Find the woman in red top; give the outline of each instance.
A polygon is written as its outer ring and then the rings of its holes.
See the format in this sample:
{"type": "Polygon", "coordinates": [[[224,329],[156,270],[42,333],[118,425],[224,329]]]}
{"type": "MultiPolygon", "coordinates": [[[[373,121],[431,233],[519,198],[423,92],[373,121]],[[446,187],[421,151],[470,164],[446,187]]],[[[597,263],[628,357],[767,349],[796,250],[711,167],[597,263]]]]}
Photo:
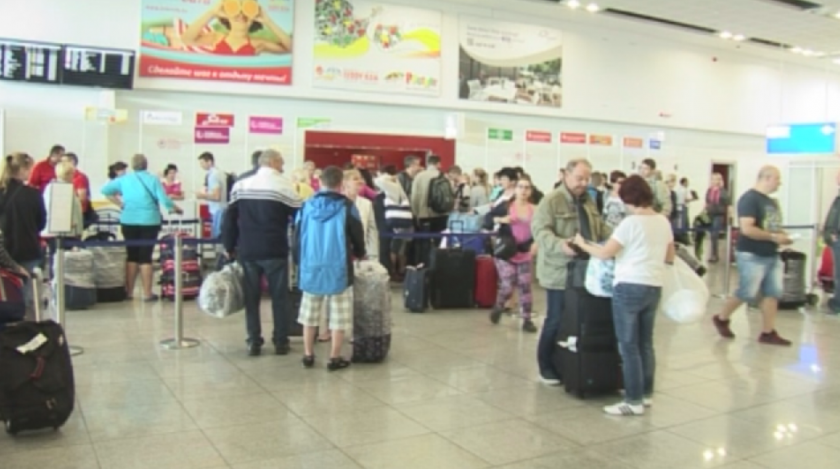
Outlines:
{"type": "Polygon", "coordinates": [[[283,53],[292,51],[291,37],[271,19],[262,6],[255,0],[221,0],[191,24],[180,37],[185,46],[198,46],[206,48],[212,48],[212,52],[219,55],[253,56],[264,52],[273,53],[283,53]],[[276,37],[276,41],[252,37],[252,34],[262,29],[264,26],[276,37]],[[205,27],[209,25],[213,20],[217,20],[225,28],[226,32],[206,32],[205,27]]]}
{"type": "Polygon", "coordinates": [[[162,183],[162,185],[167,196],[168,196],[173,200],[183,200],[184,198],[182,187],[182,183],[175,178],[177,178],[178,170],[177,166],[173,164],[170,164],[165,168],[162,183]]]}

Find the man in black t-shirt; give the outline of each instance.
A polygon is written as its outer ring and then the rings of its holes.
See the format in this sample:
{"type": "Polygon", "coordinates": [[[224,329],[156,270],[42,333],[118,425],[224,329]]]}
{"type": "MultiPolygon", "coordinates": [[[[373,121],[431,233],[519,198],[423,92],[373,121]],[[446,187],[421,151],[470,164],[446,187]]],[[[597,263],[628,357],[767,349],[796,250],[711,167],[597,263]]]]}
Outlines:
{"type": "Polygon", "coordinates": [[[789,346],[791,342],[779,336],[775,329],[775,322],[778,306],[778,301],[783,291],[783,265],[778,253],[779,246],[792,245],[792,241],[782,229],[782,217],[777,201],[769,196],[780,187],[780,171],[774,166],[765,166],[760,170],[756,186],[741,196],[737,206],[740,228],[736,249],[736,257],[739,280],[739,285],[734,297],[728,299],[722,311],[712,319],[721,337],[730,339],[735,337],[730,328],[730,317],[742,304],[761,298],[761,308],[763,316],[763,330],[758,339],[760,343],[789,346]]]}

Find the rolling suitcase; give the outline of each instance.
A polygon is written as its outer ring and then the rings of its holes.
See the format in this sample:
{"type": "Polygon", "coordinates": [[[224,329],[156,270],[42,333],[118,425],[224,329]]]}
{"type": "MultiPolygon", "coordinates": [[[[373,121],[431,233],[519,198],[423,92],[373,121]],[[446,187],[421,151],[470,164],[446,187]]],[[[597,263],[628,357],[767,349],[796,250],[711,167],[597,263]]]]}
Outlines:
{"type": "MultiPolygon", "coordinates": [[[[94,254],[90,250],[84,249],[80,250],[64,250],[64,262],[65,274],[64,278],[65,304],[66,309],[70,311],[85,310],[94,306],[97,301],[97,292],[95,282],[94,254]]],[[[57,279],[53,279],[53,289],[57,287],[57,279]]],[[[57,271],[54,264],[53,272],[57,271]]]]}
{"type": "Polygon", "coordinates": [[[413,313],[423,313],[428,307],[428,287],[427,270],[422,267],[417,268],[409,266],[406,271],[403,288],[404,302],[405,309],[413,313]]]}
{"type": "Polygon", "coordinates": [[[585,274],[588,262],[584,260],[576,260],[569,264],[563,315],[557,339],[558,346],[553,357],[555,366],[561,373],[566,392],[581,398],[594,394],[617,392],[622,385],[621,363],[612,315],[612,299],[592,296],[584,286],[585,274]]]}
{"type": "Polygon", "coordinates": [[[804,253],[792,250],[786,250],[779,253],[784,266],[782,295],[778,303],[778,308],[786,310],[794,309],[798,309],[808,304],[810,300],[805,283],[806,262],[807,257],[804,253]]]}
{"type": "Polygon", "coordinates": [[[498,273],[492,256],[477,256],[476,261],[475,301],[476,305],[481,308],[492,308],[495,304],[497,299],[498,285],[498,273]]]}
{"type": "Polygon", "coordinates": [[[300,290],[295,288],[290,290],[288,297],[289,300],[287,304],[287,318],[289,325],[289,337],[303,337],[303,326],[298,321],[299,313],[303,294],[300,290]]]}
{"type": "Polygon", "coordinates": [[[358,264],[354,282],[354,299],[353,348],[352,361],[359,363],[378,363],[385,359],[390,349],[392,335],[391,330],[391,306],[390,277],[386,269],[378,263],[369,261],[363,261],[358,264]]]}
{"type": "MultiPolygon", "coordinates": [[[[94,255],[94,281],[96,289],[96,302],[103,303],[124,302],[127,298],[126,285],[126,258],[125,247],[92,247],[88,249],[94,255]]],[[[85,238],[85,241],[91,240],[96,241],[113,241],[117,239],[113,232],[101,231],[85,238]]]]}
{"type": "MultiPolygon", "coordinates": [[[[182,298],[189,300],[196,299],[200,292],[200,288],[203,280],[201,272],[200,255],[196,247],[183,245],[182,260],[182,298]]],[[[175,300],[175,261],[174,244],[166,243],[160,243],[160,255],[161,273],[159,282],[161,287],[161,297],[171,301],[175,300]]],[[[189,236],[181,231],[173,234],[164,236],[160,241],[165,241],[177,236],[184,238],[189,236]]]]}
{"type": "Polygon", "coordinates": [[[474,251],[457,248],[433,250],[431,257],[429,288],[430,294],[429,299],[433,309],[466,309],[473,308],[475,299],[476,255],[474,251]]]}
{"type": "Polygon", "coordinates": [[[56,430],[65,424],[74,409],[75,392],[72,362],[64,332],[60,325],[51,320],[44,322],[21,322],[0,332],[0,419],[4,420],[7,433],[15,436],[18,432],[52,428],[56,430]]]}

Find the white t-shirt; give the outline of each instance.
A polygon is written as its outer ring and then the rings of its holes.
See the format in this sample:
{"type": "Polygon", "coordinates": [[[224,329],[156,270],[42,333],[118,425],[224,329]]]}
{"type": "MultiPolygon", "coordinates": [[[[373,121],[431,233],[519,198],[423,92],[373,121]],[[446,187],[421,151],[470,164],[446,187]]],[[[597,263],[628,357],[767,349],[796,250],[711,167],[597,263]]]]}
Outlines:
{"type": "Polygon", "coordinates": [[[627,283],[659,287],[663,285],[666,268],[665,259],[669,245],[673,242],[673,236],[671,224],[662,214],[653,215],[630,215],[623,219],[613,233],[612,238],[619,242],[623,247],[616,257],[614,284],[627,283]]]}

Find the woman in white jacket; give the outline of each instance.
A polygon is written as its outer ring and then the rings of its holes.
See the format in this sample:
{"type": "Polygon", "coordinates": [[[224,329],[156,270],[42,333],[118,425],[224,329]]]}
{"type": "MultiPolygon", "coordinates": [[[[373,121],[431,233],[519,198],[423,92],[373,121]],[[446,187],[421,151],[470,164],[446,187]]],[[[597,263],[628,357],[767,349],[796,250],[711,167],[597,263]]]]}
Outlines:
{"type": "MultiPolygon", "coordinates": [[[[384,168],[384,173],[374,181],[376,185],[385,195],[385,218],[389,228],[388,232],[392,231],[399,234],[413,232],[413,221],[410,206],[410,200],[397,179],[396,166],[391,165],[384,168]]],[[[407,239],[392,238],[389,247],[392,280],[401,281],[404,277],[406,265],[406,257],[405,250],[407,239]]]]}

